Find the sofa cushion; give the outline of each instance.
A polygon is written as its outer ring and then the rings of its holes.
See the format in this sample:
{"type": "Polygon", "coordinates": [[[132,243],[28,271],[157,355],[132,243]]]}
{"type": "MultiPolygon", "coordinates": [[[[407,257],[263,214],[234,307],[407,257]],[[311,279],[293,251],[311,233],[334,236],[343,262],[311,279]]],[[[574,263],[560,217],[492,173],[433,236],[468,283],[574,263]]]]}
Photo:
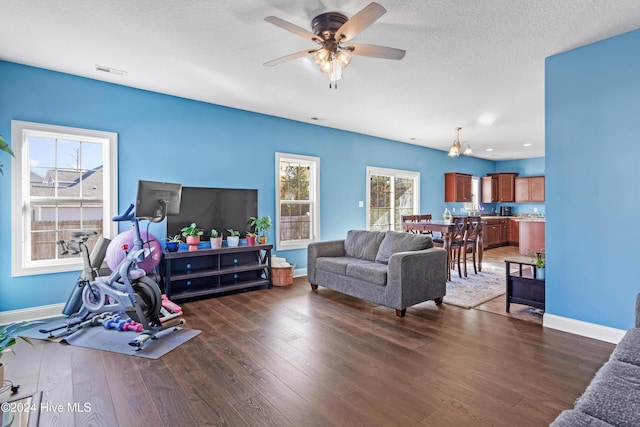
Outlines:
{"type": "Polygon", "coordinates": [[[380,245],[385,236],[384,232],[377,231],[355,230],[349,230],[344,244],[346,255],[352,257],[370,261],[374,261],[380,245]]]}
{"type": "Polygon", "coordinates": [[[351,257],[318,257],[316,263],[316,269],[325,271],[341,275],[347,275],[347,265],[351,264],[366,263],[372,263],[369,261],[363,260],[351,257]]]}
{"type": "Polygon", "coordinates": [[[413,233],[388,231],[385,234],[384,238],[381,243],[374,261],[379,263],[388,264],[390,258],[394,253],[408,251],[414,251],[426,249],[433,247],[432,239],[430,235],[414,234],[413,233]]]}
{"type": "Polygon", "coordinates": [[[612,354],[611,359],[633,364],[639,366],[640,366],[640,328],[634,328],[629,330],[615,348],[612,354]]]}
{"type": "Polygon", "coordinates": [[[388,268],[387,265],[371,262],[365,263],[354,263],[347,265],[346,273],[348,277],[350,277],[364,281],[380,286],[386,286],[387,280],[387,272],[388,268]]]}
{"type": "Polygon", "coordinates": [[[586,414],[576,410],[565,410],[559,415],[549,427],[607,427],[612,425],[586,414]]]}
{"type": "Polygon", "coordinates": [[[576,402],[575,409],[611,424],[622,427],[637,426],[640,418],[640,367],[627,363],[610,359],[598,372],[584,393],[576,402]]]}

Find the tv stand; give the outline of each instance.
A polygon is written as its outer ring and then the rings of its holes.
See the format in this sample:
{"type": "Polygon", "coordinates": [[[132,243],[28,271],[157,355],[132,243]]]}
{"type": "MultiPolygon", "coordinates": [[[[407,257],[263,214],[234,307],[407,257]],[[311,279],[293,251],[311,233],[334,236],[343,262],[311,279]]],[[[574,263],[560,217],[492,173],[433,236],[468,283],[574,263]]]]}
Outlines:
{"type": "Polygon", "coordinates": [[[274,245],[268,244],[250,246],[224,247],[217,249],[199,247],[191,252],[186,245],[181,245],[177,252],[164,252],[161,264],[161,282],[164,288],[164,293],[172,300],[210,296],[218,294],[255,288],[271,288],[271,251],[274,245]]]}

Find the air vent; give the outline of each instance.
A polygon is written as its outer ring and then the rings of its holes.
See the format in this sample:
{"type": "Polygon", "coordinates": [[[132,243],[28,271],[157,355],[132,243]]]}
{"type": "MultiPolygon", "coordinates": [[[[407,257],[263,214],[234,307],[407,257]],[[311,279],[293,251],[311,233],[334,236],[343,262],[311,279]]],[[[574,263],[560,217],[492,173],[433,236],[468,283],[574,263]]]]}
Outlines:
{"type": "Polygon", "coordinates": [[[98,65],[95,65],[96,72],[97,71],[98,71],[121,76],[126,76],[128,72],[121,70],[115,69],[110,67],[98,65]]]}

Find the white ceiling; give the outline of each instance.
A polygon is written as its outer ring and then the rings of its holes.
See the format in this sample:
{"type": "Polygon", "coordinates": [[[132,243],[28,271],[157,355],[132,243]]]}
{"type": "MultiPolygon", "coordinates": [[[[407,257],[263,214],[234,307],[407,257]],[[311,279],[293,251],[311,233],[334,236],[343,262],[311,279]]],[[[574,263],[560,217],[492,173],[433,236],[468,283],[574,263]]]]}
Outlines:
{"type": "Polygon", "coordinates": [[[310,30],[310,20],[325,11],[339,11],[350,17],[369,4],[370,0],[171,0],[0,0],[0,59],[212,103],[439,149],[447,151],[455,137],[455,127],[462,126],[461,140],[470,142],[476,157],[498,160],[544,156],[544,58],[640,27],[640,0],[378,0],[388,12],[354,39],[354,43],[375,44],[405,49],[408,54],[400,61],[355,56],[335,91],[329,89],[328,79],[317,70],[311,58],[303,58],[274,67],[263,67],[264,62],[317,45],[262,20],[271,14],[310,30]],[[126,75],[119,76],[96,71],[95,64],[126,71],[126,75]],[[483,125],[479,121],[485,115],[494,119],[493,125],[483,125]]]}

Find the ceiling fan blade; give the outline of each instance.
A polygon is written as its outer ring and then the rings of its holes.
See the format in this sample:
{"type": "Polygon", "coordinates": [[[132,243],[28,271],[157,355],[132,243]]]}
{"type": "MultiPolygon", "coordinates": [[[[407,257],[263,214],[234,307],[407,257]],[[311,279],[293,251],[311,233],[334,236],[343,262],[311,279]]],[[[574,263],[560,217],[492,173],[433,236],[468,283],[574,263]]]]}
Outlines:
{"type": "Polygon", "coordinates": [[[386,9],[378,3],[372,2],[360,11],[340,27],[335,36],[336,41],[341,42],[347,41],[351,39],[368,27],[386,13],[386,9]]]}
{"type": "Polygon", "coordinates": [[[262,65],[266,66],[273,66],[296,59],[306,56],[307,54],[311,54],[315,52],[315,48],[310,50],[305,50],[301,51],[281,57],[267,62],[262,65]]]}
{"type": "Polygon", "coordinates": [[[400,60],[405,56],[406,52],[405,50],[375,45],[361,44],[353,44],[345,47],[342,49],[349,51],[353,55],[372,57],[386,59],[400,60]]]}
{"type": "Polygon", "coordinates": [[[320,38],[311,32],[289,22],[277,17],[273,16],[267,16],[264,20],[283,29],[306,39],[309,39],[317,43],[321,43],[322,41],[320,38]]]}

